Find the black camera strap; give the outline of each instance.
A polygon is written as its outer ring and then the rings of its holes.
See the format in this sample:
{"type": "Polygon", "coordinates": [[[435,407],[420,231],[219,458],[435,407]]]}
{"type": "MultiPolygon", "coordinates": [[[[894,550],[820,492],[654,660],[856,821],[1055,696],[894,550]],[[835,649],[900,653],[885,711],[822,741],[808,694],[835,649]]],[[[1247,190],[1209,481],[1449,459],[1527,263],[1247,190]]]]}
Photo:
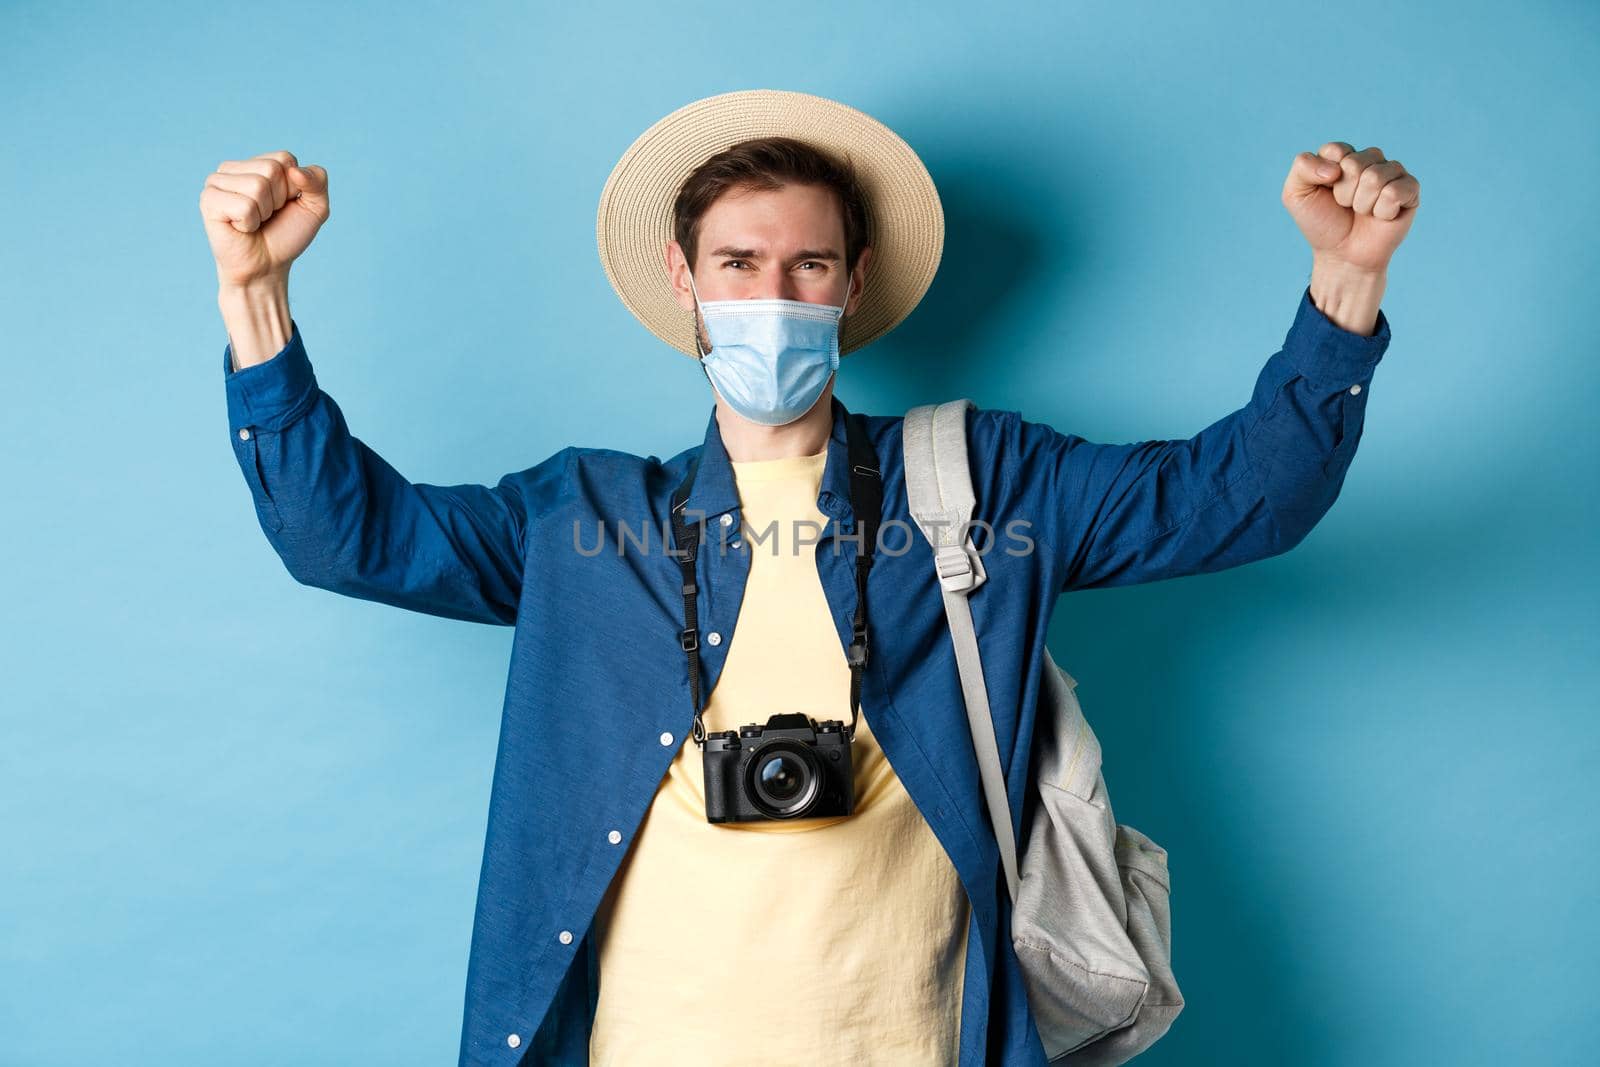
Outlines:
{"type": "MultiPolygon", "coordinates": [[[[858,539],[856,561],[856,607],[852,627],[852,638],[846,656],[851,672],[850,702],[852,714],[844,736],[853,740],[858,715],[861,673],[867,663],[867,581],[877,540],[882,510],[882,481],[877,458],[867,434],[863,417],[844,411],[850,474],[850,500],[858,539]]],[[[704,530],[704,522],[690,523],[683,512],[698,468],[698,455],[670,499],[674,536],[674,555],[678,560],[682,576],[685,628],[678,633],[680,645],[687,655],[692,705],[694,709],[693,739],[700,746],[706,735],[703,719],[698,650],[696,561],[704,530]]]]}

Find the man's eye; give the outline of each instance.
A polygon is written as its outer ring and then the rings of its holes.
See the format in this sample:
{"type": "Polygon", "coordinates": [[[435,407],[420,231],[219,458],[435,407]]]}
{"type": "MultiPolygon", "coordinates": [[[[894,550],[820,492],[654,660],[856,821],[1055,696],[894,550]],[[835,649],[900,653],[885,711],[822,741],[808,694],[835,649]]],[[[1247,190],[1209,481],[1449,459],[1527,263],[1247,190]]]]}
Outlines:
{"type": "Polygon", "coordinates": [[[730,260],[724,263],[724,267],[731,266],[736,263],[741,263],[745,261],[739,260],[730,260]]]}

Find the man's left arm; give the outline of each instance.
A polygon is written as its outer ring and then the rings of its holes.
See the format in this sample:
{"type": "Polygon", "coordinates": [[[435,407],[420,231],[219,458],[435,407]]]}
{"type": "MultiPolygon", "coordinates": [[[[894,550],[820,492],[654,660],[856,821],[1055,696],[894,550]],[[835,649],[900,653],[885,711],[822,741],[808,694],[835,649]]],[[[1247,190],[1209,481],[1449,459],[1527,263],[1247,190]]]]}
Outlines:
{"type": "Polygon", "coordinates": [[[1397,161],[1386,160],[1378,147],[1358,152],[1342,141],[1295,158],[1283,190],[1283,201],[1313,249],[1312,275],[1283,348],[1267,360],[1248,403],[1189,439],[1100,444],[1017,418],[1009,433],[1008,461],[1017,508],[1045,513],[1018,516],[1046,522],[1037,549],[1054,553],[1060,590],[1124,585],[1216,571],[1286,552],[1300,542],[1336,499],[1360,436],[1371,375],[1389,343],[1389,324],[1379,308],[1390,261],[1418,208],[1420,185],[1397,161]]]}

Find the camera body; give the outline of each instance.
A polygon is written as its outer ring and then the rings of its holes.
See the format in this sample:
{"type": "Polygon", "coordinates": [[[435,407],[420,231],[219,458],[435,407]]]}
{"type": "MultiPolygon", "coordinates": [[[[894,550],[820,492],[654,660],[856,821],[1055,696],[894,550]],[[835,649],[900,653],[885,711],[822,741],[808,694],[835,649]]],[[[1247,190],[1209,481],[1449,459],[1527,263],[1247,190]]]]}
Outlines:
{"type": "Polygon", "coordinates": [[[717,823],[824,817],[852,814],[854,798],[850,742],[839,719],[815,722],[802,713],[781,713],[770,716],[765,724],[749,723],[736,730],[709,733],[702,744],[707,821],[717,823]]]}

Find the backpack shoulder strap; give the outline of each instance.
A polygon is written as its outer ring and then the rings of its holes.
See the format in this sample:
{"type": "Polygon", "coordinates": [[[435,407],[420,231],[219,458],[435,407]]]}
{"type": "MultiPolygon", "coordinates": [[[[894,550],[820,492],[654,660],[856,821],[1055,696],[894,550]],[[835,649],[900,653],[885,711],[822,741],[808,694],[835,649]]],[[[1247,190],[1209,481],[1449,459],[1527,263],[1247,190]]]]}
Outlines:
{"type": "Polygon", "coordinates": [[[968,460],[966,434],[966,410],[974,405],[966,398],[937,405],[923,405],[910,410],[903,423],[903,441],[906,458],[906,478],[909,507],[915,521],[934,550],[942,586],[954,590],[975,590],[986,578],[981,559],[971,547],[968,525],[971,519],[975,501],[968,460]]]}
{"type": "Polygon", "coordinates": [[[972,543],[970,527],[975,500],[968,457],[966,427],[967,409],[975,406],[970,399],[964,398],[940,404],[915,406],[906,414],[902,426],[905,475],[910,513],[932,547],[959,673],[985,800],[1012,900],[1016,898],[1019,881],[1015,837],[968,595],[987,580],[982,561],[972,543]]]}

